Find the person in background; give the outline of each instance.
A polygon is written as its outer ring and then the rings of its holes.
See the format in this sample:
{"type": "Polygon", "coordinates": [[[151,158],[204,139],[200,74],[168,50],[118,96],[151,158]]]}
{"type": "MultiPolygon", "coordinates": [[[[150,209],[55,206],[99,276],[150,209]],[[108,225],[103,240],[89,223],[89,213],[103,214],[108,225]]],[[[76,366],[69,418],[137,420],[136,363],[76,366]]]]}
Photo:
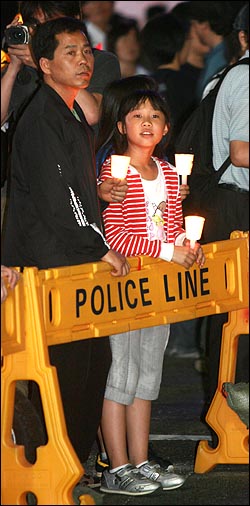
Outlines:
{"type": "Polygon", "coordinates": [[[117,23],[119,23],[125,19],[129,19],[136,23],[136,20],[133,18],[128,18],[125,16],[114,11],[115,7],[115,1],[81,1],[80,4],[81,8],[82,18],[86,24],[92,47],[97,47],[106,50],[107,48],[107,33],[111,27],[115,27],[117,23]]]}
{"type": "MultiPolygon", "coordinates": [[[[180,67],[180,72],[179,76],[189,93],[190,105],[186,116],[188,117],[199,103],[196,91],[197,83],[205,64],[205,58],[210,50],[209,46],[201,41],[198,35],[196,27],[190,20],[190,2],[180,2],[171,9],[171,14],[183,23],[188,23],[189,29],[187,37],[182,50],[186,55],[186,47],[188,48],[186,60],[180,67]]],[[[199,318],[170,324],[170,334],[169,343],[165,353],[169,356],[174,356],[179,358],[201,360],[205,352],[205,319],[199,318]]],[[[185,214],[185,206],[183,210],[185,214]]]]}
{"type": "MultiPolygon", "coordinates": [[[[79,90],[88,86],[93,71],[94,57],[80,20],[67,17],[61,17],[39,24],[31,40],[32,54],[43,75],[43,80],[39,89],[25,109],[17,124],[13,145],[11,172],[10,197],[3,240],[2,260],[5,265],[34,266],[40,269],[83,264],[90,262],[103,261],[109,264],[111,276],[126,276],[130,268],[125,257],[111,249],[103,234],[101,215],[97,195],[96,174],[94,160],[94,134],[75,99],[79,90]]],[[[56,367],[67,429],[70,440],[81,463],[86,461],[95,439],[101,415],[105,385],[111,359],[109,337],[82,339],[77,341],[49,346],[50,363],[56,367]]],[[[40,392],[33,388],[31,400],[39,408],[40,392]]],[[[41,420],[43,414],[40,405],[41,420]]]]}
{"type": "Polygon", "coordinates": [[[210,50],[206,57],[205,65],[197,83],[197,98],[199,102],[202,97],[203,90],[211,78],[230,63],[226,49],[226,38],[230,35],[234,19],[237,13],[245,2],[217,1],[205,1],[193,1],[189,2],[189,15],[201,42],[209,46],[210,50]]]}
{"type": "Polygon", "coordinates": [[[189,31],[189,25],[188,21],[184,23],[178,19],[171,12],[161,16],[156,16],[149,20],[143,28],[140,33],[142,57],[141,61],[144,66],[150,70],[150,75],[155,79],[158,84],[160,94],[164,97],[169,107],[170,113],[172,131],[165,155],[173,166],[175,162],[174,153],[175,155],[175,138],[179,131],[192,106],[192,98],[193,94],[190,90],[187,83],[184,84],[182,75],[180,71],[182,65],[187,61],[188,49],[187,39],[189,31]]]}
{"type": "MultiPolygon", "coordinates": [[[[188,269],[195,263],[201,267],[205,261],[202,249],[198,243],[191,249],[182,226],[183,219],[178,174],[170,164],[161,158],[169,127],[169,116],[165,101],[155,90],[138,90],[122,99],[118,113],[117,124],[112,141],[115,154],[124,155],[131,157],[127,175],[128,191],[123,203],[117,204],[110,203],[103,213],[103,219],[106,237],[116,250],[128,256],[147,255],[176,263],[188,269]]],[[[181,487],[185,481],[185,477],[175,473],[172,467],[162,468],[159,463],[148,460],[148,443],[152,401],[158,397],[161,382],[163,359],[169,336],[169,324],[152,327],[110,336],[112,355],[112,362],[107,382],[101,422],[101,430],[110,465],[103,473],[100,490],[104,492],[131,495],[142,495],[152,493],[156,490],[154,484],[166,491],[181,487]],[[143,477],[151,480],[151,484],[143,482],[143,477]]],[[[100,176],[101,180],[111,177],[111,160],[109,156],[103,164],[100,176]]],[[[110,117],[105,117],[108,125],[110,117]]]]}
{"type": "Polygon", "coordinates": [[[140,65],[140,54],[141,52],[139,34],[140,33],[137,22],[132,19],[123,18],[114,25],[113,24],[107,32],[107,50],[115,54],[119,61],[121,72],[121,77],[127,77],[139,74],[148,74],[147,69],[140,65]]]}
{"type": "Polygon", "coordinates": [[[8,292],[6,282],[12,290],[14,289],[18,282],[20,277],[20,275],[18,271],[12,268],[1,265],[1,303],[3,303],[6,299],[8,295],[8,292]]]}
{"type": "MultiPolygon", "coordinates": [[[[234,64],[245,54],[245,50],[240,43],[237,31],[232,26],[232,31],[226,39],[225,42],[225,50],[229,64],[234,64]]],[[[205,87],[203,91],[202,100],[216,84],[218,80],[224,69],[221,70],[221,71],[212,76],[212,77],[208,83],[205,87]]]]}
{"type": "MultiPolygon", "coordinates": [[[[249,60],[247,64],[240,65],[230,70],[224,79],[217,95],[213,117],[212,128],[213,166],[218,169],[230,154],[231,163],[219,181],[216,193],[213,197],[213,205],[210,201],[211,214],[207,216],[206,223],[203,230],[205,242],[228,240],[233,230],[249,231],[249,60]]],[[[223,325],[228,319],[228,313],[208,316],[207,329],[208,381],[208,393],[207,408],[213,398],[217,386],[220,355],[220,347],[223,325]]],[[[241,48],[241,59],[249,58],[249,2],[239,12],[233,24],[234,36],[238,41],[241,48]]],[[[249,337],[243,334],[239,339],[235,382],[249,382],[249,337]]]]}
{"type": "Polygon", "coordinates": [[[184,23],[189,23],[189,32],[183,50],[186,51],[186,44],[188,48],[187,58],[185,63],[181,65],[181,71],[183,79],[187,86],[193,98],[193,105],[190,110],[189,115],[199,102],[197,98],[196,88],[198,80],[205,65],[205,59],[211,48],[201,40],[197,32],[195,24],[191,22],[190,7],[190,2],[179,2],[171,11],[171,13],[184,23]]]}
{"type": "Polygon", "coordinates": [[[146,10],[145,14],[146,22],[158,15],[166,14],[167,12],[166,6],[160,3],[158,5],[155,1],[154,4],[155,5],[150,5],[146,10]]]}
{"type": "Polygon", "coordinates": [[[108,29],[110,25],[110,21],[113,14],[115,1],[81,1],[81,10],[82,16],[87,28],[91,43],[92,47],[97,47],[104,50],[107,48],[106,41],[106,34],[108,29]]]}

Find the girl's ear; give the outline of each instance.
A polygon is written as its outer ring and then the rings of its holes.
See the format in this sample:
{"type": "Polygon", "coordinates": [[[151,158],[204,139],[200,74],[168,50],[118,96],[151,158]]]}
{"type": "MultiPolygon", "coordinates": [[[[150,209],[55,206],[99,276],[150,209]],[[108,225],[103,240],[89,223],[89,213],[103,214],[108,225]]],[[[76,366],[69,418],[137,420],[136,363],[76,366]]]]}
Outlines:
{"type": "Polygon", "coordinates": [[[126,134],[126,129],[124,125],[123,125],[121,121],[118,121],[117,123],[117,127],[119,131],[119,133],[123,135],[126,134]]]}
{"type": "Polygon", "coordinates": [[[169,130],[168,126],[166,123],[165,125],[163,133],[163,136],[167,134],[169,130]]]}

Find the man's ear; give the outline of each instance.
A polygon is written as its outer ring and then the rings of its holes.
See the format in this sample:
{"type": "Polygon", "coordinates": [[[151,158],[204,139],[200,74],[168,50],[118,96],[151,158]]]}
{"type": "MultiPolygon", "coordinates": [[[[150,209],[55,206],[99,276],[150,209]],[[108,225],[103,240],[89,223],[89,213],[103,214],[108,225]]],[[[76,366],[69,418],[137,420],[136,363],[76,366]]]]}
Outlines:
{"type": "Polygon", "coordinates": [[[238,32],[238,37],[240,44],[243,55],[244,53],[248,48],[248,42],[246,34],[243,30],[242,30],[238,32]]]}
{"type": "Polygon", "coordinates": [[[117,123],[117,127],[119,131],[119,133],[123,134],[122,135],[126,134],[126,129],[124,125],[123,125],[121,121],[118,121],[117,123]]]}
{"type": "Polygon", "coordinates": [[[51,74],[50,73],[50,65],[51,61],[49,59],[42,57],[41,57],[39,61],[39,64],[43,73],[47,75],[51,74]]]}

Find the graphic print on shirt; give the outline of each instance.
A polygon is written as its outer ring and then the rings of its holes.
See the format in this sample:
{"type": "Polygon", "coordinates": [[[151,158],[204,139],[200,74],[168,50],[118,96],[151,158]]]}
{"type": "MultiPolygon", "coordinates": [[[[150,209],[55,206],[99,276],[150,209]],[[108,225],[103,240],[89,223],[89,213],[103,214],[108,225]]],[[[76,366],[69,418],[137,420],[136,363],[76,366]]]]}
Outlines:
{"type": "Polygon", "coordinates": [[[166,241],[166,235],[164,229],[164,221],[163,217],[166,207],[167,196],[166,191],[165,179],[161,169],[158,172],[158,177],[154,180],[146,180],[142,178],[142,182],[144,191],[145,199],[146,216],[146,220],[148,236],[149,240],[153,240],[157,239],[162,241],[166,241]]]}

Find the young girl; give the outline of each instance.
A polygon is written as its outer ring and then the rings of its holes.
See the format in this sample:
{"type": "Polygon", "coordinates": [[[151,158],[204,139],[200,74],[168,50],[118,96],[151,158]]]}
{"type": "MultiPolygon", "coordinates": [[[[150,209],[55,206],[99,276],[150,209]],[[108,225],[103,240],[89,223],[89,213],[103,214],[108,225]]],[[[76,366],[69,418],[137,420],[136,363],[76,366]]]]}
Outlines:
{"type": "MultiPolygon", "coordinates": [[[[173,166],[161,158],[166,135],[168,131],[169,120],[165,102],[155,90],[139,90],[124,98],[119,109],[117,126],[112,141],[115,153],[130,156],[131,160],[127,175],[128,192],[122,203],[110,203],[103,213],[106,238],[111,247],[127,256],[148,255],[168,261],[172,261],[188,269],[196,262],[201,267],[204,263],[204,255],[199,244],[192,250],[182,227],[183,219],[178,175],[173,166]]],[[[148,461],[148,445],[152,400],[157,399],[160,388],[164,353],[169,337],[169,324],[110,336],[112,355],[112,362],[106,387],[101,426],[104,441],[110,464],[110,469],[104,471],[100,490],[104,492],[132,495],[141,495],[154,492],[156,485],[164,490],[169,490],[181,487],[186,477],[173,473],[173,468],[164,469],[157,463],[148,461]]],[[[102,167],[100,180],[111,177],[111,160],[108,156],[102,167]]]]}

